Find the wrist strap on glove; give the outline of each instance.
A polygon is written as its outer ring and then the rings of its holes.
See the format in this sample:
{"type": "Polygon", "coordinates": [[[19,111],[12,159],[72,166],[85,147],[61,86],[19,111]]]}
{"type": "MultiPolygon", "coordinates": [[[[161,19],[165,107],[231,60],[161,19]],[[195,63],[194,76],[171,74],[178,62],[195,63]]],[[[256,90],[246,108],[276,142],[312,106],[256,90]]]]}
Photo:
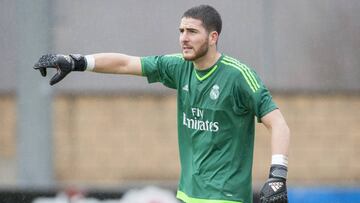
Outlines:
{"type": "Polygon", "coordinates": [[[280,178],[286,180],[287,176],[287,167],[282,165],[273,164],[270,169],[269,178],[280,178]]]}
{"type": "Polygon", "coordinates": [[[87,66],[87,64],[86,60],[84,56],[80,54],[71,54],[69,55],[74,61],[74,66],[72,70],[73,71],[85,71],[87,66]]]}

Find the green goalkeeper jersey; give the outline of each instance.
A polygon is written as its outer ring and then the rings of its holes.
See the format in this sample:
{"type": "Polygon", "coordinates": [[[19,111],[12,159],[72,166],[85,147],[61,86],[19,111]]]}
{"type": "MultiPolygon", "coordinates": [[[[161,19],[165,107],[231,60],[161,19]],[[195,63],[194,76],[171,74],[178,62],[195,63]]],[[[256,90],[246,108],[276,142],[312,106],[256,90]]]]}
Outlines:
{"type": "Polygon", "coordinates": [[[187,203],[252,203],[252,168],[254,141],[255,115],[259,120],[263,116],[277,108],[268,90],[263,84],[255,72],[244,64],[235,59],[225,55],[221,56],[215,64],[204,71],[196,70],[193,62],[185,60],[181,54],[141,57],[142,71],[143,75],[147,77],[149,83],[160,82],[170,88],[177,89],[178,138],[181,167],[181,174],[176,197],[187,203]]]}

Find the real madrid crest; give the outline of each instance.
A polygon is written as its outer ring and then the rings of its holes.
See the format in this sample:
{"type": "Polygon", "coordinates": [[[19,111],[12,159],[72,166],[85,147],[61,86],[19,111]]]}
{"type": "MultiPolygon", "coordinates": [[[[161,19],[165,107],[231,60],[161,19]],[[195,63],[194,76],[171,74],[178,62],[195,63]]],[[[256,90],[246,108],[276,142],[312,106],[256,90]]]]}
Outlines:
{"type": "Polygon", "coordinates": [[[216,83],[212,88],[210,92],[210,97],[213,101],[214,100],[218,99],[220,92],[219,88],[220,89],[218,85],[216,83]]]}

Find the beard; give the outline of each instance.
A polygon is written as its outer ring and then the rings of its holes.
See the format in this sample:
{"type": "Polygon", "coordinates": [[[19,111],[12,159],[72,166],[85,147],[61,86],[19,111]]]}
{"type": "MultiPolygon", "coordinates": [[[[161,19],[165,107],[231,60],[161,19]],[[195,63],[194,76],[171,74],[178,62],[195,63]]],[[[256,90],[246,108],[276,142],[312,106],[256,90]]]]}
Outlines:
{"type": "Polygon", "coordinates": [[[183,58],[188,61],[195,61],[200,58],[206,55],[209,49],[208,42],[208,40],[206,40],[199,48],[198,50],[194,50],[194,54],[193,54],[190,56],[185,56],[183,53],[183,58]]]}

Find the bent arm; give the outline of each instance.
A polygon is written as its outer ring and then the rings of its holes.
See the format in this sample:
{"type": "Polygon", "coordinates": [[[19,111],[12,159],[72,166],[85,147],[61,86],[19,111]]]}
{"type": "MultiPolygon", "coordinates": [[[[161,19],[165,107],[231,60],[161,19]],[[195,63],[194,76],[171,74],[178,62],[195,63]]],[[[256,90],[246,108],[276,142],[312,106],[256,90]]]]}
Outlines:
{"type": "Polygon", "coordinates": [[[262,123],[264,124],[271,133],[271,145],[272,153],[273,155],[277,154],[281,154],[287,156],[288,156],[289,145],[290,141],[290,131],[286,122],[280,110],[276,109],[268,114],[261,118],[262,123]]]}
{"type": "Polygon", "coordinates": [[[140,57],[127,55],[118,53],[96,53],[98,54],[93,54],[95,61],[95,65],[93,71],[99,73],[124,74],[137,75],[141,76],[142,74],[141,64],[140,57]]]}

